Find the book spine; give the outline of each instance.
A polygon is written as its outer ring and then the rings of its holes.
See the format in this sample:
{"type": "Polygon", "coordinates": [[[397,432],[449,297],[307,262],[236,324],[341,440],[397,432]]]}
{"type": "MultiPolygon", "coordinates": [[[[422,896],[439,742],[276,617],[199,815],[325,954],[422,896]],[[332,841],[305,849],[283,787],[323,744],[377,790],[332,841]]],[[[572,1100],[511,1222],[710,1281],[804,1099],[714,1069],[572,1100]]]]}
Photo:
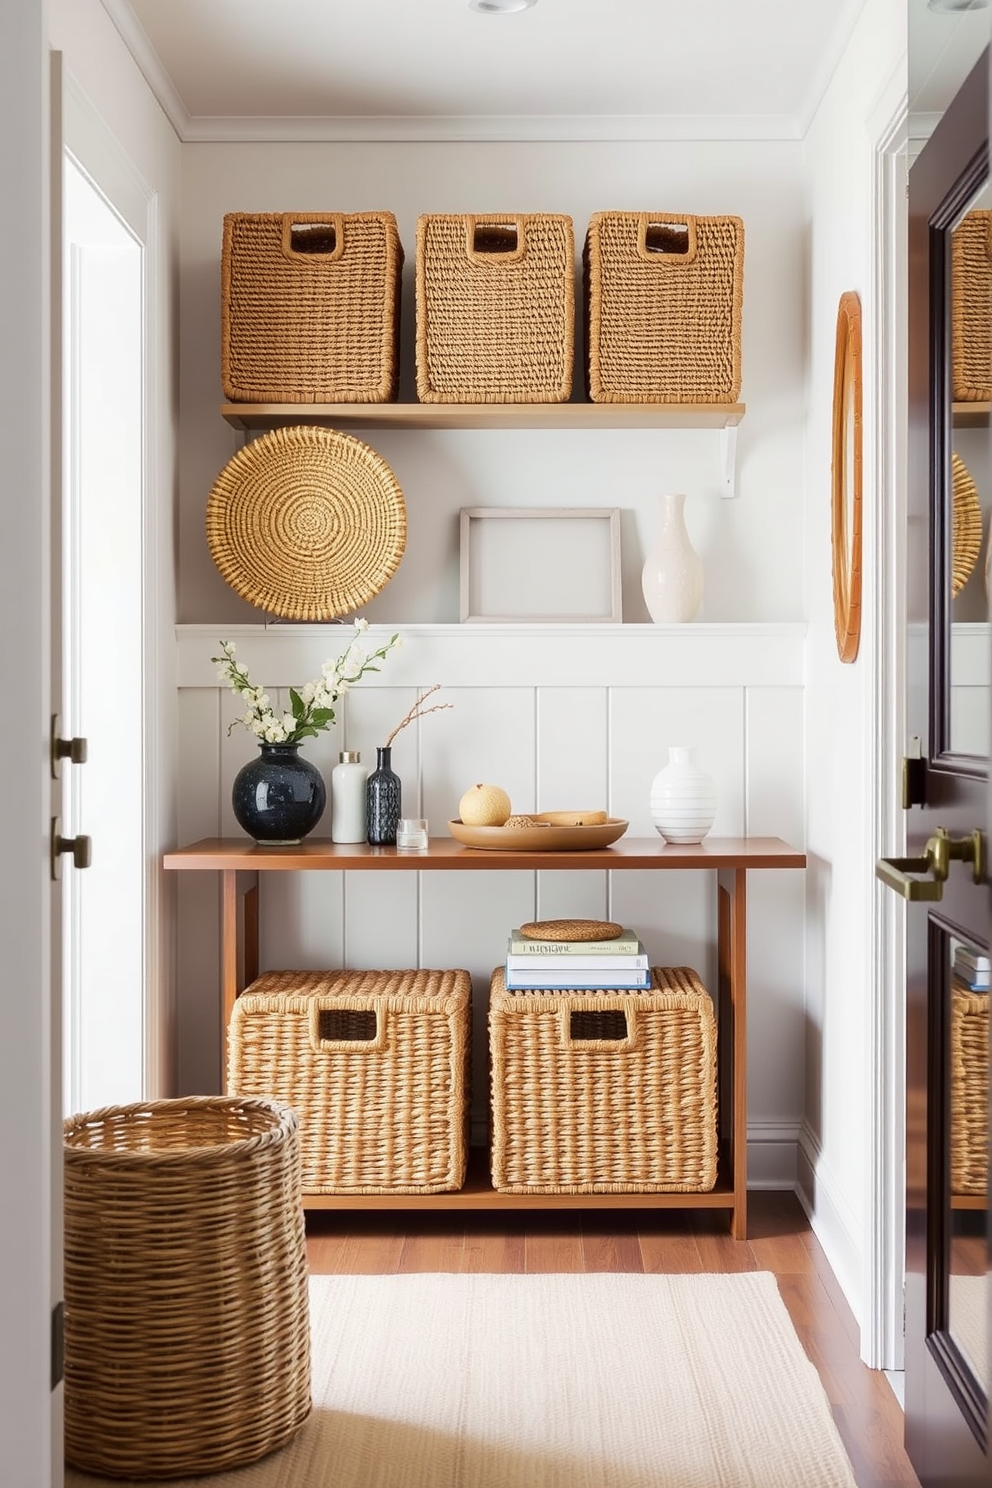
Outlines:
{"type": "Polygon", "coordinates": [[[511,937],[508,944],[510,953],[546,958],[581,956],[617,956],[643,953],[643,947],[636,937],[623,938],[608,942],[542,942],[520,937],[511,937]]]}
{"type": "Polygon", "coordinates": [[[607,974],[600,978],[579,977],[556,979],[534,976],[511,976],[508,972],[504,984],[507,991],[521,990],[548,991],[552,992],[573,990],[612,991],[649,991],[652,985],[650,975],[642,979],[612,978],[607,974]]]}
{"type": "Polygon", "coordinates": [[[646,971],[650,964],[646,954],[626,957],[570,957],[563,961],[543,961],[539,958],[509,954],[506,959],[507,969],[525,972],[539,972],[559,976],[567,976],[575,972],[604,971],[624,971],[631,972],[646,971]]]}

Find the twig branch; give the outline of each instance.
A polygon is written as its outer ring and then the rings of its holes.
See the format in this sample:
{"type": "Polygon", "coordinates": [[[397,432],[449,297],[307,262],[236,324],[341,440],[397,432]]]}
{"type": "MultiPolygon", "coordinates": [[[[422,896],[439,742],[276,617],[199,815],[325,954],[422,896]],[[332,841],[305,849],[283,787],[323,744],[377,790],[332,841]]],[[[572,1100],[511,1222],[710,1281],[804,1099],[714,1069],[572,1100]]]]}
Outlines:
{"type": "Polygon", "coordinates": [[[454,707],[451,703],[436,704],[426,709],[421,706],[427,698],[438,691],[442,684],[435,684],[419,697],[417,701],[401,721],[387,737],[385,747],[391,746],[393,740],[400,731],[413,721],[435,711],[440,711],[454,707]]]}

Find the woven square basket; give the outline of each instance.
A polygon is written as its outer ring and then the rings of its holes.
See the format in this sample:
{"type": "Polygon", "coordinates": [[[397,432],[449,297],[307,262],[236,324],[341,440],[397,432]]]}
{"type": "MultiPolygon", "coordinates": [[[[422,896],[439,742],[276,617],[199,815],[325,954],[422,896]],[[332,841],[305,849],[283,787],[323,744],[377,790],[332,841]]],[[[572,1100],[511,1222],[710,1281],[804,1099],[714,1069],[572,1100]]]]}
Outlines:
{"type": "Polygon", "coordinates": [[[416,261],[416,375],[418,398],[424,403],[531,403],[567,401],[571,392],[574,348],[574,231],[571,217],[558,214],[496,214],[488,215],[423,215],[418,219],[416,261]]]}
{"type": "Polygon", "coordinates": [[[503,967],[497,967],[491,979],[489,1019],[491,1066],[491,1167],[493,1187],[507,1193],[660,1192],[701,1192],[713,1189],[717,1175],[717,1035],[712,1000],[691,968],[653,968],[649,991],[506,992],[503,967]]]}
{"type": "Polygon", "coordinates": [[[384,971],[280,971],[263,974],[236,1000],[229,1029],[228,1084],[232,1093],[268,1096],[294,1108],[299,1116],[303,1193],[428,1193],[456,1190],[464,1184],[468,1143],[471,978],[465,970],[420,970],[384,971]]]}
{"type": "Polygon", "coordinates": [[[956,983],[952,987],[951,1010],[951,1079],[950,1090],[951,1112],[951,1193],[956,1194],[985,1194],[987,1186],[988,1146],[989,993],[974,992],[956,983]]]}
{"type": "Polygon", "coordinates": [[[325,402],[388,402],[397,397],[400,292],[403,255],[394,215],[387,213],[230,213],[224,217],[222,260],[221,337],[222,386],[230,401],[302,403],[325,402]]]}
{"type": "Polygon", "coordinates": [[[589,222],[583,255],[588,395],[593,402],[733,403],[740,394],[744,251],[744,225],[739,217],[607,211],[594,214],[589,222]]]}
{"type": "Polygon", "coordinates": [[[952,301],[951,324],[952,397],[956,401],[992,401],[992,211],[984,209],[968,212],[952,233],[952,301]]]}

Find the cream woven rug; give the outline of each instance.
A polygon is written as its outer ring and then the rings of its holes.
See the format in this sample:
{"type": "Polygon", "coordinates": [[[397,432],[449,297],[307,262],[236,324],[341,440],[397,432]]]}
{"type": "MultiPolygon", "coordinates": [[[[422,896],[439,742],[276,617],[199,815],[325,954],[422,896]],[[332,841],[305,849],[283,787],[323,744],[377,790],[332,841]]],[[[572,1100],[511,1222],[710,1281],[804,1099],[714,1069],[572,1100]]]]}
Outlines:
{"type": "MultiPolygon", "coordinates": [[[[292,1444],[252,1467],[194,1480],[218,1488],[746,1488],[855,1488],[855,1480],[815,1369],[805,1356],[770,1272],[723,1275],[557,1274],[550,1275],[422,1274],[314,1277],[310,1285],[314,1368],[312,1416],[292,1444]]],[[[107,1482],[67,1470],[67,1488],[107,1482]]]]}

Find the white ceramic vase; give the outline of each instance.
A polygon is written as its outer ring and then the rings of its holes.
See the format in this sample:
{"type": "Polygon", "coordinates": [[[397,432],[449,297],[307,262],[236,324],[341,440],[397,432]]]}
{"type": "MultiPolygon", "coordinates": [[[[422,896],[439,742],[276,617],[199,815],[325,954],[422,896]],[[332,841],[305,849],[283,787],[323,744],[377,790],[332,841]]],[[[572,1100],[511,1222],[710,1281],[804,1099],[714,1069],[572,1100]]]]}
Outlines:
{"type": "Polygon", "coordinates": [[[711,777],[694,762],[695,749],[684,746],[669,747],[669,764],[656,775],[651,785],[650,806],[654,826],[667,842],[697,844],[706,836],[714,821],[717,802],[715,784],[711,777]]]}
{"type": "Polygon", "coordinates": [[[661,511],[660,524],[642,570],[642,590],[649,613],[655,623],[687,622],[693,619],[699,608],[703,593],[703,569],[701,560],[690,542],[684,519],[685,494],[667,494],[660,497],[661,511]]]}

